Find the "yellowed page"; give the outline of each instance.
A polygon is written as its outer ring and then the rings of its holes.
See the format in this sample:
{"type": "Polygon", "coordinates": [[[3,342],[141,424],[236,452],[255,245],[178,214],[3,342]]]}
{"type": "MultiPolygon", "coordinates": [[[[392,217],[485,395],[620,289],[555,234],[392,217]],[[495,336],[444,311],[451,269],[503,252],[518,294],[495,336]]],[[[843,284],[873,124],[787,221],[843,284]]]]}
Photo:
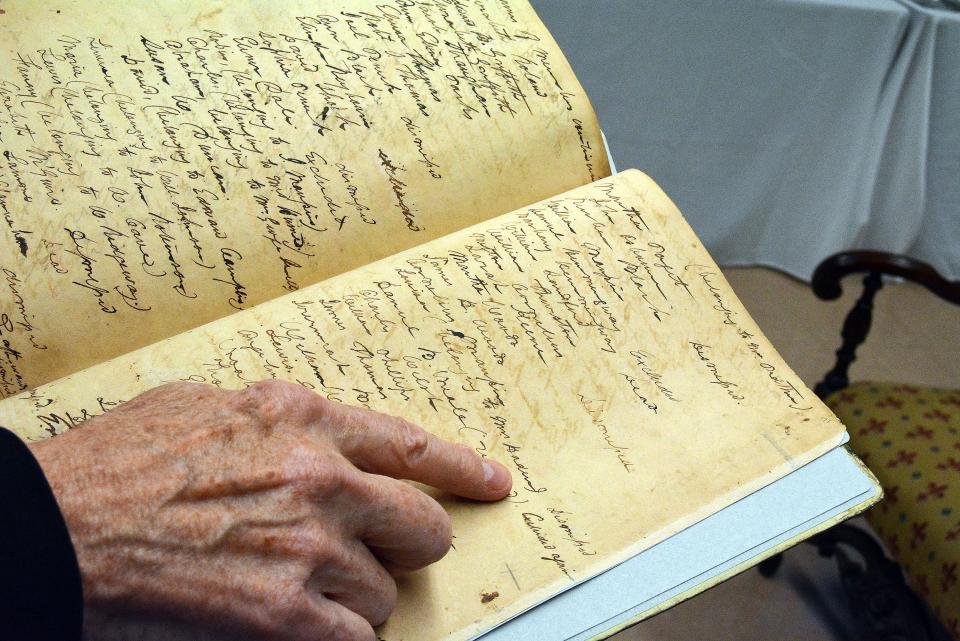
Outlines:
{"type": "Polygon", "coordinates": [[[403,0],[160,0],[142,3],[124,0],[0,0],[0,374],[1,398],[442,235],[610,174],[595,118],[582,89],[552,39],[525,0],[410,2],[403,0]]]}
{"type": "Polygon", "coordinates": [[[387,641],[465,640],[569,586],[602,571],[763,486],[838,445],[844,428],[787,367],[758,329],[669,199],[643,173],[629,171],[459,232],[1,402],[0,421],[29,439],[45,438],[163,381],[196,380],[236,389],[268,376],[297,381],[333,399],[402,415],[447,438],[466,443],[512,468],[515,493],[501,504],[481,505],[440,496],[454,518],[455,548],[443,561],[402,581],[399,608],[379,633],[387,641]]]}

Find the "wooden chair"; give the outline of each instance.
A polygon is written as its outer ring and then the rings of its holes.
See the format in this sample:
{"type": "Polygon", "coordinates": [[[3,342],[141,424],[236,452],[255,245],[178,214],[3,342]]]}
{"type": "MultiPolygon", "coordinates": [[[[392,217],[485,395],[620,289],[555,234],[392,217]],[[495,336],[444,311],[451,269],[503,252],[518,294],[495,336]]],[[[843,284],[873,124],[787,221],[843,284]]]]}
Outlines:
{"type": "MultiPolygon", "coordinates": [[[[864,273],[863,292],[845,320],[836,363],[814,390],[849,428],[851,449],[877,474],[885,493],[885,500],[867,512],[866,517],[897,561],[891,561],[870,534],[844,523],[810,539],[823,554],[837,559],[843,585],[860,623],[871,641],[925,641],[933,637],[925,603],[953,637],[960,641],[960,390],[932,389],[901,383],[849,382],[848,371],[871,327],[874,298],[883,285],[883,276],[896,276],[919,284],[945,300],[960,305],[960,282],[947,281],[928,265],[903,256],[873,251],[851,251],[830,256],[816,268],[811,284],[816,295],[825,301],[840,298],[842,278],[855,273],[864,273]]],[[[782,558],[774,557],[761,564],[760,572],[769,577],[775,572],[782,558]]],[[[956,335],[960,341],[960,314],[956,335]]]]}

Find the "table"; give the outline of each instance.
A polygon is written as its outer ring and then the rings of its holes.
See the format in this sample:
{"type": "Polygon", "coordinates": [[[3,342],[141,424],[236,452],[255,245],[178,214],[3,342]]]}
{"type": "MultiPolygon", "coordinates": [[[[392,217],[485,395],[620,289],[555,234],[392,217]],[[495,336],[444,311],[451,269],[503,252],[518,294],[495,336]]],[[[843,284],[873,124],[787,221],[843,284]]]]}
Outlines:
{"type": "Polygon", "coordinates": [[[563,49],[592,100],[619,168],[639,167],[654,178],[676,202],[718,263],[726,265],[770,265],[806,280],[824,256],[857,246],[907,253],[931,263],[949,277],[960,278],[960,71],[956,62],[960,57],[960,15],[895,0],[698,0],[607,0],[595,4],[569,0],[533,0],[534,6],[563,49]]]}
{"type": "Polygon", "coordinates": [[[925,132],[920,160],[922,176],[924,180],[921,215],[915,240],[907,252],[931,263],[951,279],[960,279],[960,12],[924,7],[909,0],[902,0],[902,4],[910,9],[913,19],[911,27],[917,42],[913,57],[916,78],[908,87],[913,103],[923,105],[924,109],[905,108],[900,115],[913,131],[925,132]]]}

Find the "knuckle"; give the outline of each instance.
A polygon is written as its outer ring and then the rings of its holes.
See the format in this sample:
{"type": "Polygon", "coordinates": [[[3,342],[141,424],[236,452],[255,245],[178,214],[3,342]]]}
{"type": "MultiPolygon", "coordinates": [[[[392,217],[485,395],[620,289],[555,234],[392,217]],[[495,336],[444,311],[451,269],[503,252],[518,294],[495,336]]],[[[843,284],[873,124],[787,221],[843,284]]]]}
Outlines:
{"type": "Polygon", "coordinates": [[[396,418],[394,422],[395,437],[394,442],[397,458],[406,468],[414,467],[421,463],[426,456],[430,446],[430,438],[428,433],[423,429],[405,420],[396,418]]]}
{"type": "Polygon", "coordinates": [[[321,464],[318,460],[320,454],[308,444],[297,443],[290,446],[282,457],[281,472],[284,481],[294,487],[300,487],[313,481],[321,470],[321,464]]]}
{"type": "Polygon", "coordinates": [[[315,469],[313,481],[314,493],[315,498],[324,501],[336,498],[351,491],[354,487],[354,475],[348,466],[335,461],[322,461],[315,469]]]}
{"type": "Polygon", "coordinates": [[[292,384],[276,379],[265,379],[248,386],[245,391],[254,394],[259,394],[274,395],[279,393],[289,385],[292,384]]]}
{"type": "Polygon", "coordinates": [[[270,419],[278,417],[281,413],[285,396],[284,383],[274,380],[266,380],[254,384],[239,393],[239,398],[244,407],[256,414],[270,419]]]}
{"type": "Polygon", "coordinates": [[[296,491],[313,499],[325,500],[330,499],[352,488],[355,480],[350,468],[344,459],[311,445],[295,444],[286,456],[283,466],[283,472],[286,482],[296,491]]]}
{"type": "Polygon", "coordinates": [[[269,379],[252,384],[238,394],[242,405],[252,412],[270,422],[275,423],[286,420],[301,420],[307,415],[316,413],[317,402],[321,398],[300,385],[276,379],[269,379]]]}
{"type": "Polygon", "coordinates": [[[299,387],[287,382],[276,379],[267,379],[255,383],[249,386],[240,392],[243,395],[261,402],[274,401],[280,399],[284,399],[291,394],[290,387],[299,387]]]}
{"type": "Polygon", "coordinates": [[[311,408],[318,418],[323,418],[331,414],[335,414],[337,410],[341,405],[305,388],[301,388],[310,398],[310,402],[311,408]]]}
{"type": "Polygon", "coordinates": [[[298,550],[302,559],[310,565],[310,569],[331,567],[337,563],[340,557],[339,548],[334,537],[319,524],[314,527],[308,528],[299,538],[298,550]]]}

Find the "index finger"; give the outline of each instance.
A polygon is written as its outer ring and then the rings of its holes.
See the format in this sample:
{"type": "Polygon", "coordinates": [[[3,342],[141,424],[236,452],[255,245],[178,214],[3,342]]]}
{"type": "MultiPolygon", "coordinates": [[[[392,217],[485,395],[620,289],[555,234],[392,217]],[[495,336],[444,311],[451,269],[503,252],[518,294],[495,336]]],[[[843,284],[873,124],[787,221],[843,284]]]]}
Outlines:
{"type": "Polygon", "coordinates": [[[468,498],[485,501],[495,501],[504,498],[510,491],[513,482],[510,473],[501,463],[484,458],[467,446],[446,441],[403,419],[360,408],[343,405],[338,407],[336,413],[341,422],[335,437],[342,453],[356,466],[366,472],[416,481],[468,498]]]}

